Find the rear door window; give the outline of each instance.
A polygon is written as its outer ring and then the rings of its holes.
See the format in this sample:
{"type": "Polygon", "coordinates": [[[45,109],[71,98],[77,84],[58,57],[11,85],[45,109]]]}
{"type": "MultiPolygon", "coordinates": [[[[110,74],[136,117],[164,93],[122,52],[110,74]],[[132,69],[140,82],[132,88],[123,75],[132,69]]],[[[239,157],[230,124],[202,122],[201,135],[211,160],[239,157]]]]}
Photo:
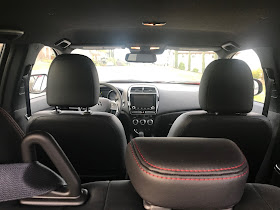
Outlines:
{"type": "Polygon", "coordinates": [[[265,85],[264,75],[260,60],[258,56],[255,52],[254,50],[250,49],[251,50],[246,50],[237,52],[233,57],[233,59],[238,59],[242,60],[247,63],[250,68],[252,72],[253,78],[261,81],[263,85],[263,91],[259,94],[255,96],[254,97],[254,101],[261,102],[259,103],[264,103],[265,97],[266,92],[265,85]]]}
{"type": "Polygon", "coordinates": [[[2,43],[0,43],[0,60],[1,62],[3,51],[4,53],[4,44],[2,43]]]}
{"type": "Polygon", "coordinates": [[[3,43],[0,43],[0,57],[1,57],[4,45],[3,43]]]}
{"type": "Polygon", "coordinates": [[[29,83],[30,99],[38,97],[46,94],[47,80],[47,78],[50,66],[56,55],[53,49],[49,47],[46,46],[42,48],[37,57],[32,70],[30,79],[29,83]]]}

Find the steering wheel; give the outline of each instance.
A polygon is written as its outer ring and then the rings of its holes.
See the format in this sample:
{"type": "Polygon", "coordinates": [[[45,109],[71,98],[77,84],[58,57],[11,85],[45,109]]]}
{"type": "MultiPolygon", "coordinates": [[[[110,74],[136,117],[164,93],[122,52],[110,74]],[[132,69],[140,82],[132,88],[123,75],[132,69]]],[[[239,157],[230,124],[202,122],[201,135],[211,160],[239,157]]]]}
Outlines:
{"type": "Polygon", "coordinates": [[[101,97],[99,97],[99,99],[98,104],[97,104],[89,109],[92,111],[106,112],[114,114],[116,116],[118,116],[119,115],[122,108],[122,97],[120,91],[114,86],[110,84],[106,83],[100,83],[100,86],[104,86],[108,87],[113,90],[116,94],[116,98],[115,100],[111,100],[107,98],[101,97]]]}

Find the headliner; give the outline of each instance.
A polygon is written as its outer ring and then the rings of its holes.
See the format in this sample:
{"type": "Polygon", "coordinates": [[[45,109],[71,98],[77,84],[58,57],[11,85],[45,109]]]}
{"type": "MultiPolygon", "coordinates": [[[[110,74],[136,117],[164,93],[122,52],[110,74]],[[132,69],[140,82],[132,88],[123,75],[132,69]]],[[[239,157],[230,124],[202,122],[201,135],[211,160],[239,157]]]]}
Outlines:
{"type": "Polygon", "coordinates": [[[220,1],[216,0],[160,1],[136,1],[132,0],[128,2],[122,1],[93,1],[77,0],[72,2],[63,0],[57,1],[51,0],[38,2],[38,0],[14,1],[1,0],[6,2],[1,6],[2,10],[0,14],[0,28],[5,29],[15,29],[22,30],[26,33],[15,42],[24,43],[41,43],[51,46],[60,39],[65,38],[69,39],[74,45],[117,45],[140,44],[162,44],[172,46],[201,47],[220,46],[224,43],[230,41],[234,41],[243,48],[255,46],[273,46],[278,40],[280,33],[280,29],[279,25],[280,19],[279,7],[272,4],[268,1],[254,1],[226,0],[220,1]],[[142,26],[142,21],[167,21],[166,26],[160,27],[152,27],[142,26]]]}

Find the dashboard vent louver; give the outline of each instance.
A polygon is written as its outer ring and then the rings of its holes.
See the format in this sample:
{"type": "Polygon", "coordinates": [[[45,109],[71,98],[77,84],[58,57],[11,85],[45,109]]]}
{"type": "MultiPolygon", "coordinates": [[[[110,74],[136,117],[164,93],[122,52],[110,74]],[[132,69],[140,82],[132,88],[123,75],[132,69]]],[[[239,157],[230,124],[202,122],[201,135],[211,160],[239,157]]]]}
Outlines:
{"type": "Polygon", "coordinates": [[[132,87],[131,90],[131,92],[135,92],[133,93],[137,92],[138,93],[143,92],[143,88],[141,87],[132,87]]]}
{"type": "Polygon", "coordinates": [[[132,87],[130,91],[132,93],[156,93],[156,89],[153,87],[132,87]]]}
{"type": "Polygon", "coordinates": [[[143,92],[148,93],[156,93],[156,89],[153,87],[144,87],[144,88],[143,92]]]}

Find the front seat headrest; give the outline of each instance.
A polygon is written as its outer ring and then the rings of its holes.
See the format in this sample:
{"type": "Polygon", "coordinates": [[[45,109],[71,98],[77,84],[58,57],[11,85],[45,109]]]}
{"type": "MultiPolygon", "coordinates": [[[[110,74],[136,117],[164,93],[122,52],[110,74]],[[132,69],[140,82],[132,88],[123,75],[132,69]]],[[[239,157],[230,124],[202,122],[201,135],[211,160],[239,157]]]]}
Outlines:
{"type": "Polygon", "coordinates": [[[209,64],[205,70],[201,80],[199,91],[199,102],[202,109],[208,112],[213,113],[230,114],[243,113],[247,113],[252,110],[253,102],[253,89],[254,85],[251,71],[248,65],[243,61],[235,59],[219,59],[209,64]]]}
{"type": "Polygon", "coordinates": [[[47,102],[50,106],[81,107],[89,107],[93,106],[97,104],[100,92],[99,85],[99,80],[96,68],[92,60],[87,57],[82,55],[72,54],[62,54],[64,55],[59,55],[55,58],[50,67],[48,76],[47,85],[47,102]]]}
{"type": "Polygon", "coordinates": [[[145,138],[143,137],[134,139],[128,144],[126,152],[126,165],[129,177],[135,189],[145,202],[158,207],[175,209],[198,208],[211,208],[226,209],[232,207],[239,202],[242,196],[248,175],[248,166],[245,157],[235,143],[226,139],[191,138],[157,137],[145,138]]]}

